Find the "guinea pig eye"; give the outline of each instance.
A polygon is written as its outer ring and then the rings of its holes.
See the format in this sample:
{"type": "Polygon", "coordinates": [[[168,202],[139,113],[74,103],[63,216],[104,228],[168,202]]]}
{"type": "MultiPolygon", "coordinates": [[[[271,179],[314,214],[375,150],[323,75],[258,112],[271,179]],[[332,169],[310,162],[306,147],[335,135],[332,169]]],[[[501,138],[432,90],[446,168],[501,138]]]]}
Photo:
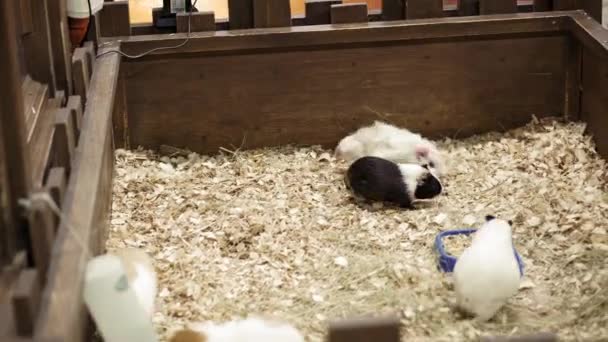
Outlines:
{"type": "Polygon", "coordinates": [[[429,162],[428,166],[430,166],[432,168],[436,167],[435,166],[434,162],[429,162]]]}

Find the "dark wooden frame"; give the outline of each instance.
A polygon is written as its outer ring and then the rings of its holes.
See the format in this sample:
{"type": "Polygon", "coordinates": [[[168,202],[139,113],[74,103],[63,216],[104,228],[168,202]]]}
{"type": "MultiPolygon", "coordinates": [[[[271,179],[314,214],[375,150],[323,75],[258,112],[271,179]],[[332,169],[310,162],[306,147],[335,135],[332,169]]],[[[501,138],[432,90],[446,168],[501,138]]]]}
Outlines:
{"type": "MultiPolygon", "coordinates": [[[[110,210],[114,148],[141,143],[147,128],[134,122],[149,114],[148,120],[160,120],[154,112],[142,112],[136,98],[141,96],[132,85],[139,80],[160,73],[184,72],[183,67],[169,61],[227,60],[249,56],[265,56],[289,53],[322,53],[315,58],[327,58],[326,52],[338,56],[351,49],[371,49],[390,57],[390,48],[408,46],[429,47],[438,45],[455,52],[473,42],[489,42],[497,52],[502,42],[533,40],[549,48],[547,55],[534,56],[540,58],[560,57],[558,64],[545,64],[545,70],[556,71],[555,66],[566,67],[549,84],[555,92],[556,83],[561,87],[558,105],[537,107],[543,109],[557,108],[571,119],[585,121],[601,155],[608,159],[608,137],[604,133],[608,127],[608,46],[608,31],[582,11],[572,11],[510,14],[457,18],[425,19],[388,22],[376,22],[333,26],[329,25],[260,29],[226,32],[195,33],[188,45],[176,50],[158,52],[138,60],[124,60],[117,54],[107,54],[92,63],[86,61],[87,54],[82,50],[71,58],[80,82],[78,100],[70,93],[50,96],[40,106],[46,110],[66,108],[74,115],[73,125],[78,126],[81,109],[78,101],[86,102],[80,130],[73,133],[81,136],[72,151],[71,164],[65,165],[66,154],[70,155],[69,138],[63,137],[53,144],[55,134],[69,131],[71,126],[65,111],[58,116],[58,126],[50,126],[51,135],[33,134],[47,156],[31,158],[25,152],[8,155],[6,130],[0,131],[0,159],[4,160],[23,160],[23,176],[33,181],[21,192],[26,193],[35,185],[46,187],[60,200],[64,219],[59,221],[49,260],[43,267],[50,269],[46,277],[29,269],[21,273],[13,302],[21,309],[13,313],[20,317],[34,317],[35,321],[17,321],[16,328],[31,330],[35,341],[85,341],[89,335],[86,311],[80,293],[88,254],[80,247],[75,236],[67,231],[68,224],[88,243],[92,254],[102,253],[110,210]],[[57,145],[66,146],[60,154],[63,165],[54,164],[57,145]],[[44,166],[33,174],[28,163],[44,166]]],[[[276,144],[293,143],[299,144],[320,143],[330,146],[351,129],[371,119],[360,112],[353,112],[354,120],[345,125],[296,131],[291,120],[275,120],[272,124],[279,138],[261,138],[245,143],[245,148],[276,144]]],[[[129,53],[139,53],[155,47],[174,45],[186,38],[185,33],[176,35],[136,36],[105,40],[101,52],[116,49],[129,53]]],[[[426,135],[439,136],[458,133],[463,136],[495,129],[506,129],[520,125],[533,114],[547,115],[554,114],[552,110],[536,113],[526,110],[502,127],[477,117],[466,132],[458,132],[458,123],[446,123],[440,131],[430,126],[421,129],[426,135]]],[[[3,86],[4,94],[11,94],[8,101],[0,102],[2,115],[23,111],[24,98],[18,90],[21,84],[14,74],[3,86]]],[[[264,117],[246,118],[257,113],[254,106],[225,122],[216,122],[242,132],[262,122],[264,117]]],[[[235,78],[214,83],[202,77],[195,86],[221,87],[252,82],[249,75],[231,74],[235,78]]],[[[3,70],[21,70],[13,48],[0,55],[3,70]]],[[[232,139],[222,138],[202,147],[193,141],[182,146],[203,152],[214,152],[220,144],[231,143],[232,139]]],[[[461,64],[461,68],[483,68],[495,72],[502,61],[498,59],[478,60],[476,65],[461,64]]],[[[205,103],[199,103],[198,114],[191,112],[181,113],[178,119],[190,123],[205,119],[205,103]]],[[[48,209],[43,206],[33,213],[31,222],[52,227],[48,209]]],[[[5,267],[4,275],[26,267],[22,255],[14,255],[12,266],[5,267]]],[[[332,331],[336,339],[350,337],[348,324],[337,324],[332,331]]],[[[15,23],[3,17],[0,39],[11,36],[15,23]]],[[[4,289],[0,285],[0,318],[5,318],[8,306],[4,289]]],[[[319,71],[308,66],[306,60],[295,60],[302,75],[319,71]]],[[[18,340],[11,330],[0,330],[0,339],[9,341],[18,340]]],[[[147,147],[158,147],[159,142],[180,145],[169,136],[167,141],[144,141],[147,147]]],[[[417,61],[426,68],[441,66],[432,60],[423,58],[417,61]]],[[[320,102],[319,96],[311,89],[303,94],[312,102],[320,102]]],[[[466,105],[488,102],[487,98],[463,99],[466,105]]],[[[386,320],[369,325],[371,330],[379,326],[395,329],[386,320]]],[[[184,98],[177,98],[166,105],[178,107],[184,98]]],[[[527,340],[552,340],[543,334],[527,340]]],[[[13,319],[3,319],[0,328],[11,324],[13,319]]],[[[0,185],[5,190],[8,177],[2,176],[0,185]]],[[[533,45],[526,43],[526,51],[535,52],[533,45]]],[[[510,92],[508,100],[513,101],[518,92],[510,92]]],[[[184,84],[176,84],[185,93],[189,88],[184,84]]],[[[532,66],[536,60],[529,55],[526,60],[532,66]]],[[[60,70],[64,64],[48,62],[60,70]]],[[[421,101],[431,103],[433,97],[424,97],[421,101]]],[[[548,93],[533,92],[530,96],[540,96],[548,93]]],[[[369,70],[352,68],[353,73],[369,70]]],[[[534,71],[525,67],[524,74],[534,71]]],[[[47,87],[56,80],[49,78],[47,87]]],[[[233,141],[241,144],[242,136],[233,141]]],[[[516,65],[525,66],[525,59],[516,65]]]]}

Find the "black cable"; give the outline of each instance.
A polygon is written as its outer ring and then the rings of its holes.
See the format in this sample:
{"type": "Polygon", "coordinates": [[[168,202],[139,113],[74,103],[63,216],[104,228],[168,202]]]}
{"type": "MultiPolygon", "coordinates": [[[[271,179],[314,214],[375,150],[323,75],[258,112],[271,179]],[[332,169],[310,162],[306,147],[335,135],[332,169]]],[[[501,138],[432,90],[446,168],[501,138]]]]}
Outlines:
{"type": "Polygon", "coordinates": [[[89,33],[92,21],[92,11],[91,0],[87,0],[89,13],[89,20],[87,26],[86,32],[85,35],[85,40],[89,33]]]}
{"type": "MultiPolygon", "coordinates": [[[[163,47],[155,48],[140,54],[136,55],[129,55],[119,50],[109,50],[97,55],[97,58],[107,54],[114,53],[120,54],[122,56],[131,59],[135,59],[143,57],[153,52],[163,50],[167,50],[176,49],[180,48],[188,43],[190,39],[191,29],[191,19],[193,11],[198,0],[194,0],[192,4],[189,12],[188,23],[188,30],[186,39],[181,43],[175,46],[163,47]]],[[[89,4],[90,4],[90,0],[88,0],[89,4]]]]}

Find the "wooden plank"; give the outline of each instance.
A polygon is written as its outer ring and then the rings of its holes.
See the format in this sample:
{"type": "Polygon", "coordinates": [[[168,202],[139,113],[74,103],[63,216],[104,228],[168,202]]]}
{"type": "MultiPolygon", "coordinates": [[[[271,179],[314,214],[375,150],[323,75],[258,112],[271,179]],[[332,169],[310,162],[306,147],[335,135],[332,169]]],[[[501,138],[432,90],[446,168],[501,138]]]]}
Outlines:
{"type": "Polygon", "coordinates": [[[340,4],[331,6],[331,23],[336,24],[359,23],[368,21],[368,16],[367,3],[349,3],[347,4],[340,4]]]}
{"type": "Polygon", "coordinates": [[[405,7],[406,0],[382,0],[382,16],[384,20],[401,20],[405,19],[405,15],[406,5],[405,7]]]}
{"type": "Polygon", "coordinates": [[[290,0],[253,0],[254,27],[259,28],[284,27],[291,26],[291,15],[290,0]]]}
{"type": "Polygon", "coordinates": [[[253,20],[253,0],[228,0],[229,20],[229,27],[231,30],[238,29],[246,29],[254,27],[253,20]]]}
{"type": "Polygon", "coordinates": [[[27,74],[22,86],[24,105],[25,130],[27,134],[28,140],[31,138],[35,123],[39,120],[39,117],[46,105],[49,97],[48,86],[31,79],[27,74]]]}
{"type": "Polygon", "coordinates": [[[55,113],[55,127],[53,140],[54,154],[55,152],[54,161],[55,161],[54,165],[64,168],[68,175],[69,175],[71,171],[72,160],[74,153],[75,145],[74,129],[75,125],[71,111],[66,108],[60,108],[55,113]]]}
{"type": "Polygon", "coordinates": [[[49,26],[47,0],[38,0],[36,6],[32,6],[33,31],[29,34],[25,35],[22,40],[26,58],[27,71],[35,80],[48,85],[51,96],[54,96],[56,89],[56,77],[53,66],[54,62],[53,54],[51,48],[50,26],[49,26]]]}
{"type": "MultiPolygon", "coordinates": [[[[70,177],[62,211],[65,217],[60,226],[52,262],[49,280],[44,292],[35,337],[45,339],[60,338],[64,341],[81,341],[86,340],[84,336],[87,318],[86,309],[81,298],[74,297],[74,293],[82,293],[83,277],[88,255],[71,233],[67,231],[67,223],[79,233],[81,241],[89,243],[90,248],[94,250],[100,245],[99,232],[107,226],[112,187],[113,165],[113,158],[111,128],[111,121],[121,56],[114,54],[107,54],[98,59],[91,83],[90,95],[84,116],[82,134],[88,138],[83,139],[75,154],[73,173],[70,177]]],[[[110,45],[106,48],[113,49],[117,46],[110,45]]],[[[107,51],[101,48],[100,52],[107,51]]]]}
{"type": "Polygon", "coordinates": [[[366,318],[346,320],[330,323],[328,338],[328,342],[358,342],[371,341],[394,342],[400,342],[400,322],[398,318],[366,318]]]}
{"type": "MultiPolygon", "coordinates": [[[[268,48],[283,49],[312,45],[335,45],[389,42],[429,39],[462,38],[469,40],[503,34],[543,34],[566,33],[571,27],[571,17],[564,13],[542,12],[544,13],[522,13],[515,17],[478,16],[469,18],[465,21],[459,18],[447,18],[440,21],[429,19],[412,22],[402,21],[354,24],[347,27],[307,26],[299,26],[269,30],[262,29],[251,31],[246,35],[235,35],[231,32],[219,31],[212,33],[202,33],[192,38],[187,45],[170,51],[163,50],[152,53],[154,55],[188,53],[211,53],[237,51],[248,49],[263,49],[268,48]]],[[[154,35],[126,37],[121,42],[121,50],[129,54],[139,54],[157,47],[176,45],[183,41],[183,36],[154,35]]]]}
{"type": "Polygon", "coordinates": [[[553,0],[553,10],[555,11],[559,11],[574,10],[582,8],[582,0],[553,0]]]}
{"type": "Polygon", "coordinates": [[[608,63],[599,56],[588,49],[583,50],[582,85],[583,89],[581,101],[582,101],[581,116],[582,120],[587,123],[587,133],[593,135],[598,153],[604,158],[608,160],[608,136],[606,132],[608,128],[608,63]]]}
{"type": "Polygon", "coordinates": [[[480,0],[480,15],[500,14],[517,13],[517,0],[480,0]]]}
{"type": "Polygon", "coordinates": [[[72,58],[73,81],[74,83],[74,93],[82,98],[82,102],[86,104],[87,96],[89,85],[90,78],[89,77],[89,67],[88,60],[86,50],[83,48],[77,48],[74,52],[72,58]]]}
{"type": "Polygon", "coordinates": [[[533,9],[535,12],[548,11],[552,11],[553,9],[553,0],[533,0],[533,9]]]}
{"type": "Polygon", "coordinates": [[[55,109],[59,108],[59,104],[55,103],[49,103],[41,112],[36,122],[28,139],[28,147],[30,158],[30,162],[32,185],[35,187],[41,187],[42,185],[43,179],[51,158],[51,152],[54,130],[54,117],[53,113],[55,109]]]}
{"type": "MultiPolygon", "coordinates": [[[[54,167],[50,169],[49,174],[45,183],[45,191],[47,191],[53,199],[58,208],[62,207],[63,200],[66,188],[67,183],[67,179],[66,172],[65,168],[59,167],[54,167]]],[[[55,226],[57,226],[59,219],[60,218],[56,217],[56,222],[55,226]]]]}
{"type": "Polygon", "coordinates": [[[581,70],[582,46],[576,39],[571,38],[565,47],[568,58],[568,65],[566,71],[565,96],[564,109],[564,114],[567,119],[572,120],[580,120],[580,109],[581,101],[580,103],[581,89],[581,70]]]}
{"type": "Polygon", "coordinates": [[[10,167],[5,168],[6,176],[9,181],[8,188],[4,190],[8,199],[10,216],[13,220],[9,226],[5,227],[7,235],[15,238],[15,243],[10,245],[10,250],[5,252],[12,256],[16,251],[29,243],[23,231],[23,223],[20,218],[22,213],[16,199],[27,197],[31,187],[31,178],[29,165],[30,161],[29,152],[26,148],[26,137],[23,102],[20,61],[18,57],[17,31],[15,12],[15,1],[0,1],[0,41],[4,42],[0,52],[0,74],[2,78],[0,85],[0,93],[2,97],[0,101],[0,128],[3,141],[3,158],[10,167]]]}
{"type": "Polygon", "coordinates": [[[330,24],[331,20],[331,6],[334,5],[341,4],[343,0],[305,0],[305,21],[306,25],[315,25],[330,24]]]}
{"type": "Polygon", "coordinates": [[[19,5],[21,22],[21,34],[27,34],[33,32],[32,4],[32,0],[18,0],[19,5]]]}
{"type": "MultiPolygon", "coordinates": [[[[472,16],[479,15],[479,7],[480,5],[479,0],[457,0],[458,14],[460,16],[472,16]]],[[[553,0],[548,0],[551,1],[553,0]]]]}
{"type": "Polygon", "coordinates": [[[415,19],[436,18],[443,17],[443,0],[406,0],[406,19],[415,19]]]}
{"type": "Polygon", "coordinates": [[[582,3],[582,8],[593,18],[599,23],[602,24],[603,22],[603,16],[604,6],[606,6],[608,6],[608,3],[605,5],[604,4],[603,0],[582,0],[583,4],[582,3]]]}
{"type": "Polygon", "coordinates": [[[19,336],[26,337],[30,336],[34,330],[37,313],[40,303],[41,292],[40,277],[36,269],[27,269],[20,272],[18,279],[14,285],[12,297],[12,303],[16,326],[16,331],[19,336]]]}
{"type": "Polygon", "coordinates": [[[75,123],[75,131],[74,135],[76,139],[76,142],[78,142],[82,125],[83,106],[80,95],[69,96],[66,108],[69,109],[73,118],[73,122],[75,123]]]}
{"type": "MultiPolygon", "coordinates": [[[[512,38],[512,30],[502,38],[444,41],[431,44],[404,44],[407,39],[383,43],[351,44],[366,35],[354,30],[351,41],[344,39],[341,45],[328,45],[322,48],[314,38],[307,41],[315,50],[283,48],[258,49],[255,54],[215,54],[212,59],[203,55],[186,59],[173,57],[133,60],[125,65],[130,136],[132,146],[142,145],[148,148],[158,148],[161,144],[189,148],[202,153],[216,153],[220,146],[240,146],[246,136],[244,148],[291,144],[320,144],[333,147],[347,133],[376,119],[374,112],[393,113],[391,119],[394,123],[433,137],[454,136],[462,137],[492,130],[500,130],[525,124],[534,114],[540,117],[563,114],[568,35],[512,38]],[[230,84],[239,84],[238,88],[226,93],[230,84]],[[425,119],[418,117],[421,112],[425,113],[425,119]],[[462,60],[469,61],[463,67],[462,60]]],[[[287,46],[298,39],[285,34],[287,46]]],[[[321,39],[330,39],[334,31],[326,31],[321,39]]],[[[383,31],[375,28],[370,31],[385,38],[383,31]]],[[[453,25],[450,34],[457,34],[457,25],[453,25]]]]}
{"type": "Polygon", "coordinates": [[[121,1],[105,2],[103,7],[99,14],[100,36],[103,37],[128,36],[131,34],[129,11],[129,5],[127,0],[123,0],[121,1]]]}
{"type": "Polygon", "coordinates": [[[54,223],[56,222],[55,215],[46,202],[38,199],[32,199],[27,212],[34,264],[38,272],[40,285],[44,288],[51,260],[51,253],[55,237],[55,228],[54,223]]]}
{"type": "Polygon", "coordinates": [[[49,24],[54,66],[53,66],[57,81],[57,88],[61,90],[65,90],[68,94],[72,94],[71,57],[71,44],[67,16],[67,5],[66,0],[48,0],[49,24]]]}
{"type": "Polygon", "coordinates": [[[178,33],[181,32],[188,32],[188,25],[190,21],[190,31],[192,32],[215,31],[216,26],[215,23],[215,14],[211,10],[206,12],[198,12],[190,14],[191,13],[179,13],[176,15],[177,25],[176,29],[178,33]]]}
{"type": "Polygon", "coordinates": [[[518,336],[513,336],[505,337],[507,336],[485,337],[481,337],[480,341],[483,342],[556,342],[559,340],[557,335],[552,333],[536,333],[538,334],[533,334],[518,336]]]}

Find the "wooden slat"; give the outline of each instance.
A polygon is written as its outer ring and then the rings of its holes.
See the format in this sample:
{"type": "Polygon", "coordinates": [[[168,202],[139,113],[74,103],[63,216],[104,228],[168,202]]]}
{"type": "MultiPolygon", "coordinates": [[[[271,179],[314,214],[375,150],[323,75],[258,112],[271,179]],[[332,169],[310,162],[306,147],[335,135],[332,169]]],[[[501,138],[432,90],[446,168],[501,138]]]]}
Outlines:
{"type": "Polygon", "coordinates": [[[480,14],[483,15],[498,14],[517,13],[517,0],[480,0],[480,14]]]}
{"type": "Polygon", "coordinates": [[[68,175],[70,174],[73,155],[74,154],[75,144],[74,129],[75,125],[71,111],[66,108],[60,108],[55,113],[55,126],[53,144],[55,155],[55,161],[54,165],[64,168],[68,175]]]}
{"type": "Polygon", "coordinates": [[[254,27],[253,18],[253,0],[228,0],[229,18],[229,27],[231,30],[238,29],[246,29],[254,27]]]}
{"type": "Polygon", "coordinates": [[[334,24],[359,23],[368,21],[368,16],[367,3],[351,3],[347,4],[331,5],[331,23],[334,24]]]}
{"type": "Polygon", "coordinates": [[[71,44],[67,16],[67,7],[66,0],[48,0],[49,23],[54,65],[54,71],[56,76],[58,89],[64,90],[70,95],[73,90],[72,86],[71,65],[71,44]]]}
{"type": "Polygon", "coordinates": [[[129,36],[131,33],[129,10],[129,5],[127,0],[123,0],[121,1],[105,2],[103,7],[99,14],[100,37],[129,36]]]}
{"type": "Polygon", "coordinates": [[[470,16],[479,15],[479,7],[480,5],[479,0],[457,0],[458,14],[460,16],[470,16]]]}
{"type": "Polygon", "coordinates": [[[307,25],[315,25],[330,24],[331,20],[331,5],[341,4],[343,0],[306,0],[305,5],[305,21],[307,25]]]}
{"type": "Polygon", "coordinates": [[[29,224],[29,231],[32,247],[34,264],[38,272],[40,285],[45,286],[51,259],[51,253],[55,237],[55,228],[54,223],[56,222],[55,215],[46,202],[37,199],[33,199],[27,211],[27,215],[29,224]]]}
{"type": "Polygon", "coordinates": [[[415,19],[434,18],[443,17],[443,0],[406,0],[406,19],[415,19]]]}
{"type": "Polygon", "coordinates": [[[51,48],[51,43],[50,28],[48,20],[48,11],[47,0],[37,0],[35,5],[32,4],[33,31],[22,38],[26,58],[27,71],[35,80],[48,85],[51,96],[54,96],[56,89],[56,77],[53,66],[54,62],[53,54],[51,48]]]}
{"type": "MultiPolygon", "coordinates": [[[[120,56],[116,54],[108,54],[98,58],[95,72],[92,78],[90,95],[83,121],[82,135],[88,137],[82,140],[74,158],[74,166],[64,201],[63,212],[65,217],[60,226],[52,262],[49,280],[43,294],[41,309],[37,324],[35,337],[44,339],[60,338],[64,341],[84,341],[85,329],[87,317],[83,301],[75,298],[74,293],[82,293],[83,278],[87,260],[86,253],[73,235],[67,231],[67,223],[77,231],[81,241],[87,242],[94,251],[102,242],[96,241],[109,223],[109,209],[111,202],[113,163],[111,124],[112,113],[120,63],[120,56]]],[[[114,49],[117,47],[109,44],[108,48],[114,49]]]]}
{"type": "Polygon", "coordinates": [[[406,0],[382,0],[382,15],[384,20],[401,20],[405,18],[405,4],[406,0]]]}
{"type": "Polygon", "coordinates": [[[116,148],[130,148],[128,128],[128,122],[126,84],[123,69],[119,78],[113,117],[112,121],[113,125],[114,143],[116,148]]]}
{"type": "MultiPolygon", "coordinates": [[[[66,172],[65,168],[59,167],[54,167],[50,169],[45,185],[45,191],[47,191],[53,199],[57,207],[61,208],[66,188],[67,183],[66,172]]],[[[59,223],[59,218],[55,215],[55,226],[57,227],[58,221],[59,223]]]]}
{"type": "Polygon", "coordinates": [[[259,28],[282,27],[291,26],[291,15],[290,0],[253,0],[254,27],[259,28]]]}
{"type": "Polygon", "coordinates": [[[507,337],[505,336],[487,337],[483,337],[479,340],[482,342],[558,342],[558,335],[551,333],[538,333],[536,334],[525,335],[519,336],[512,336],[507,337]]]}
{"type": "Polygon", "coordinates": [[[371,341],[396,342],[400,342],[400,321],[396,318],[366,318],[340,321],[331,323],[329,329],[328,342],[346,342],[371,341]]]}
{"type": "Polygon", "coordinates": [[[90,79],[89,76],[89,67],[86,51],[84,48],[77,48],[74,52],[72,58],[72,66],[73,74],[74,90],[75,94],[80,96],[83,103],[86,103],[89,84],[90,79]]]}
{"type": "Polygon", "coordinates": [[[31,79],[27,74],[22,87],[23,92],[25,127],[28,139],[30,139],[33,131],[35,122],[39,119],[39,117],[47,103],[49,95],[48,86],[31,79]]]}
{"type": "Polygon", "coordinates": [[[83,106],[80,95],[69,96],[67,103],[66,108],[70,110],[72,116],[75,123],[75,131],[74,135],[76,139],[76,142],[78,142],[82,125],[83,106]]]}
{"type": "Polygon", "coordinates": [[[35,323],[40,303],[41,292],[40,277],[36,269],[27,269],[20,272],[17,282],[14,285],[12,297],[12,303],[16,326],[16,331],[19,336],[26,337],[30,336],[34,331],[35,323]]]}
{"type": "Polygon", "coordinates": [[[22,213],[16,199],[26,197],[31,188],[30,161],[29,152],[26,148],[26,137],[23,102],[20,60],[18,58],[17,29],[15,13],[15,1],[0,1],[0,41],[4,43],[0,51],[0,73],[1,77],[0,86],[0,93],[3,97],[0,101],[0,128],[3,141],[1,145],[3,158],[9,166],[5,170],[8,181],[8,188],[4,190],[8,199],[10,215],[13,221],[6,228],[5,234],[13,238],[14,243],[8,245],[10,250],[6,251],[7,255],[12,255],[20,248],[28,243],[26,237],[22,234],[23,223],[20,219],[22,213]]]}
{"type": "Polygon", "coordinates": [[[193,32],[214,31],[216,27],[215,22],[215,13],[211,11],[205,12],[194,12],[190,17],[190,13],[179,13],[176,15],[177,25],[176,29],[178,33],[181,32],[188,32],[188,24],[190,19],[190,31],[193,32]]]}
{"type": "Polygon", "coordinates": [[[533,0],[533,10],[536,12],[547,11],[551,11],[553,8],[553,0],[533,0]]]}
{"type": "MultiPolygon", "coordinates": [[[[202,33],[192,38],[185,46],[169,51],[163,50],[155,52],[154,55],[185,53],[201,53],[239,51],[246,49],[255,49],[272,48],[283,49],[314,44],[321,45],[361,43],[372,43],[426,39],[462,38],[475,39],[502,34],[525,34],[566,33],[570,28],[570,15],[562,13],[544,12],[542,13],[522,13],[515,17],[493,17],[480,16],[468,18],[466,21],[459,18],[447,18],[441,21],[427,20],[412,22],[376,22],[357,24],[342,28],[319,26],[299,26],[269,30],[258,30],[246,35],[235,35],[230,32],[222,31],[211,33],[202,33]]],[[[121,50],[129,54],[139,54],[157,47],[176,45],[183,41],[183,37],[164,35],[125,37],[121,42],[121,50]]]]}
{"type": "Polygon", "coordinates": [[[574,10],[582,8],[582,1],[584,0],[553,0],[553,10],[555,11],[559,11],[574,10]]]}

